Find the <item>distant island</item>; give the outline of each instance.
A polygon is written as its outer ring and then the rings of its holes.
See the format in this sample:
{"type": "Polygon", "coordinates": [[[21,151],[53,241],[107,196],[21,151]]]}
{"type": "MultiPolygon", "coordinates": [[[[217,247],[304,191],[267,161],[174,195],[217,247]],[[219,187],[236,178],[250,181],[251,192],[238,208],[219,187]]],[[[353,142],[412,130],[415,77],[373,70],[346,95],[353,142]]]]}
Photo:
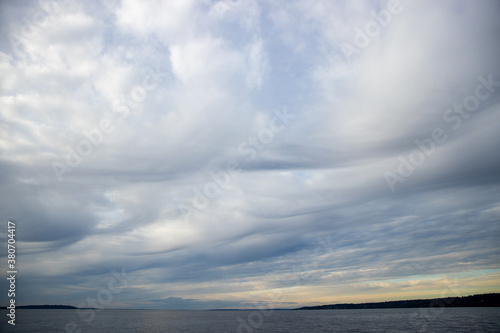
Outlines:
{"type": "MultiPolygon", "coordinates": [[[[16,306],[16,309],[74,309],[92,309],[90,308],[78,308],[73,306],[67,305],[25,305],[23,306],[16,306]]],[[[4,307],[0,307],[2,309],[6,309],[5,305],[4,307]]]]}
{"type": "Polygon", "coordinates": [[[363,303],[355,304],[351,303],[345,304],[335,304],[315,306],[304,307],[293,309],[294,310],[318,310],[341,309],[372,309],[395,308],[414,308],[437,307],[500,307],[500,293],[492,293],[488,294],[483,294],[460,297],[453,297],[429,299],[405,300],[368,303],[363,303]]]}
{"type": "MultiPolygon", "coordinates": [[[[273,309],[276,310],[319,310],[342,309],[373,309],[396,308],[417,308],[440,307],[500,307],[500,293],[490,293],[459,297],[452,297],[429,299],[405,300],[367,303],[354,303],[334,304],[314,306],[303,307],[292,309],[273,309]]],[[[96,309],[94,308],[80,308],[68,305],[26,305],[22,306],[16,306],[16,309],[66,309],[70,310],[81,309],[96,309]]],[[[211,311],[245,311],[249,309],[212,309],[211,311]]],[[[1,309],[7,309],[4,305],[1,309]]]]}

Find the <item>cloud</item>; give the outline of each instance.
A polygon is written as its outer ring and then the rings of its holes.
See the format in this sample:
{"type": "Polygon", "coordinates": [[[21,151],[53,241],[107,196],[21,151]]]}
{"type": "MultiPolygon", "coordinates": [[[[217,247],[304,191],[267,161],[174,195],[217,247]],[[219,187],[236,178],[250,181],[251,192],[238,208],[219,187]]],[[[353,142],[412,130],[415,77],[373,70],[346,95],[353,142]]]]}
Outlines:
{"type": "MultiPolygon", "coordinates": [[[[393,5],[387,1],[358,3],[287,1],[269,3],[241,0],[212,2],[176,1],[108,1],[88,5],[66,0],[50,10],[35,2],[1,4],[0,85],[0,218],[17,220],[18,253],[27,282],[19,297],[19,303],[79,303],[102,288],[113,269],[127,268],[137,278],[114,299],[113,307],[128,307],[202,309],[254,306],[281,294],[284,307],[339,301],[364,301],[438,295],[452,283],[462,294],[499,290],[492,282],[499,272],[498,156],[500,91],[497,3],[493,1],[400,2],[400,6],[359,51],[348,57],[340,45],[356,45],[356,37],[393,5]],[[41,10],[48,16],[44,22],[33,19],[41,10]],[[399,177],[390,187],[386,173],[399,177]],[[435,141],[435,129],[446,139],[435,141]]],[[[2,243],[6,241],[6,231],[0,231],[2,243]]]]}

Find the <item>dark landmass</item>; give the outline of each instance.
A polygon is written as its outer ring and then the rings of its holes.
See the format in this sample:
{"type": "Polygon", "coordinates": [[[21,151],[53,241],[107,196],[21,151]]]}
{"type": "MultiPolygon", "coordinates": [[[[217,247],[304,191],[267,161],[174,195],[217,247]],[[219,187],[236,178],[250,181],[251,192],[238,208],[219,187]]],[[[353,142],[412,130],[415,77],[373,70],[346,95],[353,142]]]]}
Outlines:
{"type": "Polygon", "coordinates": [[[500,293],[491,293],[489,294],[483,294],[460,297],[453,297],[430,299],[406,300],[393,301],[370,303],[366,303],[354,304],[350,303],[346,304],[334,304],[317,306],[303,307],[295,309],[293,310],[306,310],[341,309],[370,309],[393,308],[413,308],[436,307],[500,307],[500,293]]]}
{"type": "MultiPolygon", "coordinates": [[[[368,303],[360,303],[356,304],[352,303],[323,305],[317,306],[304,307],[293,309],[272,309],[276,311],[281,310],[317,310],[340,309],[372,309],[395,308],[411,308],[446,307],[500,307],[500,293],[490,293],[488,294],[482,294],[460,297],[453,297],[429,299],[405,300],[368,303]]],[[[94,308],[79,308],[68,305],[26,305],[22,306],[16,306],[16,309],[66,309],[70,310],[81,309],[96,309],[94,308]]],[[[250,309],[212,309],[211,311],[247,311],[250,309]]],[[[1,309],[7,309],[4,305],[1,309]]]]}
{"type": "MultiPolygon", "coordinates": [[[[16,306],[16,309],[94,309],[92,308],[78,308],[73,306],[67,305],[27,305],[23,306],[16,306]]],[[[5,305],[4,307],[0,307],[2,309],[6,309],[5,305]]]]}

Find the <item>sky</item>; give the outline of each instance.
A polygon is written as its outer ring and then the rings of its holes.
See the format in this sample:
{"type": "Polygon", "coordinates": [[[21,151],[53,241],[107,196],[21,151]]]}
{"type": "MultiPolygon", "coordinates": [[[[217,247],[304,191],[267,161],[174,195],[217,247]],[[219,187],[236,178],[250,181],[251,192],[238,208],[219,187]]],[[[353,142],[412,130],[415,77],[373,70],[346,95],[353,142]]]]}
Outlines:
{"type": "MultiPolygon", "coordinates": [[[[182,309],[250,308],[264,304],[285,308],[322,304],[459,296],[500,291],[500,21],[500,2],[492,0],[392,1],[275,0],[169,1],[108,0],[98,1],[46,0],[0,2],[0,245],[5,256],[0,269],[7,272],[7,220],[16,221],[17,304],[64,304],[80,306],[93,297],[109,308],[182,309]]],[[[7,294],[2,292],[1,304],[8,304],[7,294]]],[[[7,280],[1,281],[0,288],[8,290],[7,280]]]]}

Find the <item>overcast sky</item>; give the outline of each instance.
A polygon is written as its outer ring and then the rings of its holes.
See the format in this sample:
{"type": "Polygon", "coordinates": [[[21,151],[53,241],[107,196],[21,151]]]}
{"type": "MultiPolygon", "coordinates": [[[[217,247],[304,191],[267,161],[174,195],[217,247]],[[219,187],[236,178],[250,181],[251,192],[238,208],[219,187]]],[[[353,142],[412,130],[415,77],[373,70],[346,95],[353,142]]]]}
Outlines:
{"type": "Polygon", "coordinates": [[[268,301],[279,307],[463,295],[500,291],[500,13],[499,1],[335,1],[331,0],[263,1],[241,0],[93,1],[49,0],[0,2],[0,190],[1,248],[6,248],[8,218],[17,221],[18,304],[68,304],[76,306],[107,288],[115,273],[125,271],[126,280],[107,307],[200,309],[254,306],[268,301]]]}

